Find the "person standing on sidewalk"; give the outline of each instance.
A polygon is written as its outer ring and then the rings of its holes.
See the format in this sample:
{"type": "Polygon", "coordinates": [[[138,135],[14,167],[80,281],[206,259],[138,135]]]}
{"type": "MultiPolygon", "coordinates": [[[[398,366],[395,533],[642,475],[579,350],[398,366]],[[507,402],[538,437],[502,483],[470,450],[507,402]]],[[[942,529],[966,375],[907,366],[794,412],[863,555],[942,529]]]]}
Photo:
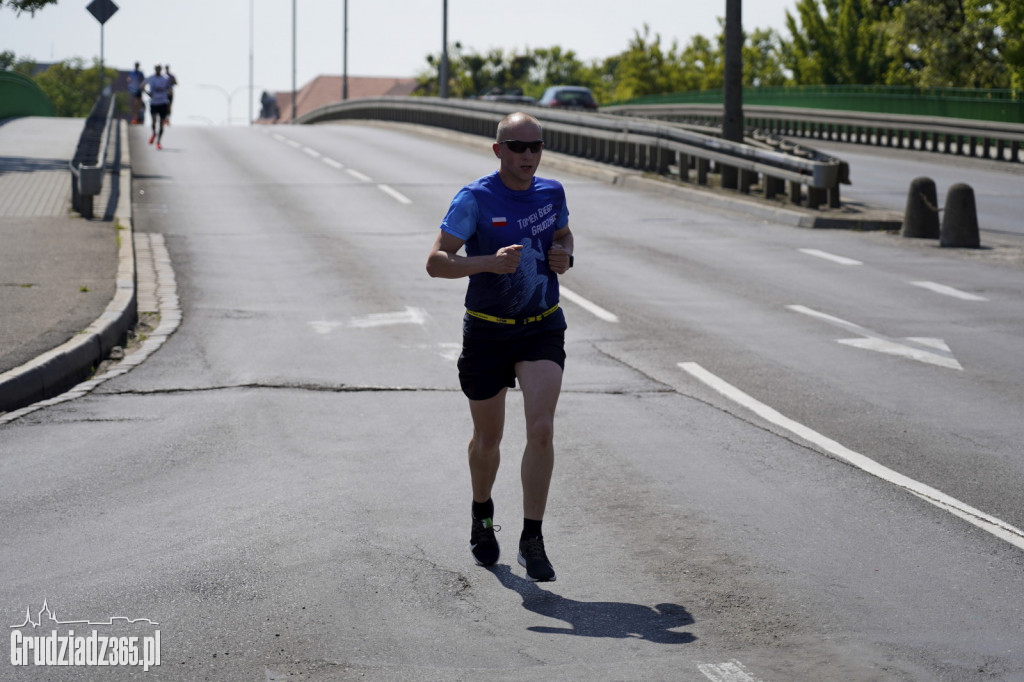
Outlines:
{"type": "Polygon", "coordinates": [[[152,122],[152,134],[149,140],[149,144],[156,142],[157,149],[162,149],[162,136],[164,131],[165,121],[169,111],[169,91],[171,87],[171,81],[163,75],[161,64],[156,64],[155,73],[146,79],[146,93],[150,98],[150,110],[152,122]],[[156,123],[159,117],[159,129],[156,123]]]}
{"type": "Polygon", "coordinates": [[[546,554],[541,528],[554,464],[553,425],[565,362],[564,335],[567,324],[559,303],[559,277],[572,266],[574,244],[563,187],[558,181],[535,177],[544,145],[539,121],[526,113],[516,112],[500,121],[493,149],[500,169],[463,187],[452,200],[426,264],[429,276],[452,279],[468,277],[462,351],[458,364],[461,388],[469,400],[473,431],[468,450],[473,499],[470,548],[477,565],[489,566],[497,562],[501,551],[495,535],[494,508],[491,493],[499,466],[507,390],[520,382],[526,419],[526,443],[521,464],[524,522],[517,559],[531,581],[553,581],[557,576],[546,554]]]}

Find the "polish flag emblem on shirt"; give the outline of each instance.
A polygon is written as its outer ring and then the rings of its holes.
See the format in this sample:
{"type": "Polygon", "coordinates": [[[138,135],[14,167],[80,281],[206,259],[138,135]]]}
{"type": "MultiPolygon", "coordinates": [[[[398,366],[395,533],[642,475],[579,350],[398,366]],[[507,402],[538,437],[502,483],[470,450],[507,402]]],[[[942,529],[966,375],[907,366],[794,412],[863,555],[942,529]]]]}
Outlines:
{"type": "Polygon", "coordinates": [[[506,217],[492,217],[492,227],[503,227],[507,226],[507,221],[506,217]]]}

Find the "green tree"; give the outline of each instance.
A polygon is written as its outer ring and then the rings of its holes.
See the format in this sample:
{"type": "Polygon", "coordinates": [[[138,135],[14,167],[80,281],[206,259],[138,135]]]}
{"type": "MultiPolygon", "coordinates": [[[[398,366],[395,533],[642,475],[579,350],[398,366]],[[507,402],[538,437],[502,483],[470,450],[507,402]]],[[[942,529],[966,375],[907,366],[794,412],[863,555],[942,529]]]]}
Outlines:
{"type": "Polygon", "coordinates": [[[788,81],[782,60],[781,46],[782,42],[778,33],[771,29],[755,29],[749,36],[745,42],[743,50],[744,86],[764,87],[785,85],[788,81]]]}
{"type": "MultiPolygon", "coordinates": [[[[464,50],[458,42],[449,54],[450,93],[456,97],[471,97],[499,87],[504,92],[518,90],[537,98],[548,85],[559,84],[586,84],[591,72],[587,65],[581,62],[572,51],[565,51],[559,47],[541,48],[525,52],[510,52],[497,48],[483,54],[464,50]]],[[[417,94],[426,95],[436,95],[438,90],[440,55],[428,55],[426,59],[429,66],[417,75],[420,85],[417,94]]]]}
{"type": "MultiPolygon", "coordinates": [[[[889,26],[889,52],[894,58],[885,79],[890,84],[908,84],[923,87],[956,87],[997,88],[1010,86],[1010,72],[1003,54],[1008,30],[1019,40],[1020,24],[1014,30],[1011,26],[999,27],[1000,18],[1012,18],[1013,9],[1001,15],[996,9],[996,3],[982,0],[910,0],[894,10],[893,20],[889,26]]],[[[1008,1],[1002,8],[1010,7],[1008,1]]]]}
{"type": "MultiPolygon", "coordinates": [[[[34,78],[55,108],[57,116],[66,117],[86,117],[95,103],[99,90],[99,60],[94,60],[93,66],[86,68],[80,57],[55,64],[34,78]]],[[[107,68],[105,72],[105,80],[107,84],[113,83],[117,75],[116,70],[107,68]]]]}
{"type": "Polygon", "coordinates": [[[993,18],[995,22],[1001,43],[1001,53],[1007,67],[1009,79],[1009,86],[1015,90],[1024,90],[1024,4],[1018,0],[1000,0],[992,3],[993,18]]]}
{"type": "Polygon", "coordinates": [[[23,12],[29,12],[30,15],[34,15],[36,11],[40,10],[51,4],[56,4],[58,0],[0,0],[0,9],[7,8],[13,9],[19,15],[23,12]]]}
{"type": "Polygon", "coordinates": [[[885,49],[888,38],[886,30],[896,2],[872,0],[798,0],[796,7],[797,17],[786,11],[786,25],[791,37],[781,48],[782,61],[797,84],[870,84],[882,81],[893,58],[885,49]]]}
{"type": "Polygon", "coordinates": [[[644,25],[643,32],[635,31],[627,50],[620,54],[614,75],[615,79],[614,100],[625,100],[646,95],[657,94],[675,91],[683,87],[681,62],[675,42],[667,51],[662,47],[660,35],[656,34],[651,38],[649,25],[644,25]]]}
{"type": "Polygon", "coordinates": [[[724,32],[714,42],[702,35],[695,35],[682,53],[681,58],[682,65],[681,86],[677,91],[703,90],[721,88],[724,82],[724,32]]]}
{"type": "Polygon", "coordinates": [[[564,50],[560,47],[555,46],[548,48],[540,48],[533,51],[533,65],[529,75],[528,85],[524,93],[538,98],[544,89],[551,85],[583,84],[592,81],[592,70],[578,58],[575,52],[571,50],[564,50]]]}

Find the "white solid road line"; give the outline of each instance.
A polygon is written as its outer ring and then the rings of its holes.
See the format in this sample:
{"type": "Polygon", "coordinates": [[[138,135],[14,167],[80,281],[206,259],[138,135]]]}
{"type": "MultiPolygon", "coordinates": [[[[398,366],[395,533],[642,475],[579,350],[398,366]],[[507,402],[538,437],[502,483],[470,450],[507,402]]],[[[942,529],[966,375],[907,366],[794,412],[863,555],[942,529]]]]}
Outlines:
{"type": "Polygon", "coordinates": [[[937,293],[968,301],[987,301],[987,298],[959,290],[949,286],[927,281],[915,281],[910,284],[930,290],[937,293]]]}
{"type": "Polygon", "coordinates": [[[560,285],[559,289],[561,296],[581,307],[602,320],[613,323],[618,323],[619,319],[616,315],[608,311],[593,303],[565,287],[560,285]]]}
{"type": "Polygon", "coordinates": [[[861,261],[833,254],[823,251],[815,249],[798,249],[799,252],[809,255],[824,259],[843,265],[864,265],[861,261]]]}
{"type": "Polygon", "coordinates": [[[878,478],[903,488],[922,499],[964,520],[1024,551],[1024,531],[951,497],[940,491],[890,469],[861,454],[851,450],[819,433],[787,417],[745,393],[693,362],[679,362],[679,367],[730,400],[748,409],[767,421],[794,434],[822,450],[878,478]]]}

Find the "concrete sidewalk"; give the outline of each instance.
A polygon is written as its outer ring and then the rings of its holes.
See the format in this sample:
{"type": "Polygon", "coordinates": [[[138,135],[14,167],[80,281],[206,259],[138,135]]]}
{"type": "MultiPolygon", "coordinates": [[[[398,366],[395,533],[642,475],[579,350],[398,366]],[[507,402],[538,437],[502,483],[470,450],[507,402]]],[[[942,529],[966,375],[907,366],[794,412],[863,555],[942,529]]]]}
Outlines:
{"type": "Polygon", "coordinates": [[[85,220],[72,211],[69,164],[84,126],[84,119],[29,117],[0,122],[0,414],[57,395],[86,378],[121,340],[136,318],[130,208],[130,166],[126,130],[110,137],[112,162],[104,179],[104,192],[95,199],[96,220],[85,220]]]}

